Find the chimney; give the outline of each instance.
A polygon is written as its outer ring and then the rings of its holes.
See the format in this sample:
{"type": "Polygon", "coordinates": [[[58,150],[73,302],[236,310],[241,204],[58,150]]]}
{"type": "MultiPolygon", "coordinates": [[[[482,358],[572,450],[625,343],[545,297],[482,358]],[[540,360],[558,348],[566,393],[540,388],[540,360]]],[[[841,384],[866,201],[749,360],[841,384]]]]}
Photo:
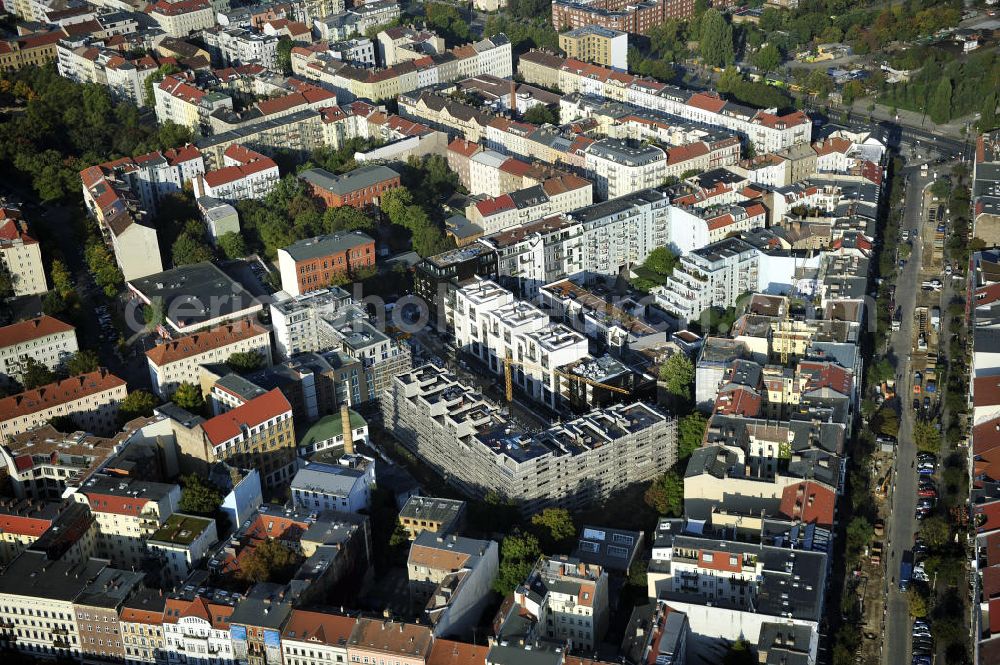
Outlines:
{"type": "Polygon", "coordinates": [[[350,421],[350,411],[348,405],[345,403],[341,405],[341,414],[344,442],[344,455],[350,455],[354,454],[354,446],[352,436],[352,429],[350,421]]]}

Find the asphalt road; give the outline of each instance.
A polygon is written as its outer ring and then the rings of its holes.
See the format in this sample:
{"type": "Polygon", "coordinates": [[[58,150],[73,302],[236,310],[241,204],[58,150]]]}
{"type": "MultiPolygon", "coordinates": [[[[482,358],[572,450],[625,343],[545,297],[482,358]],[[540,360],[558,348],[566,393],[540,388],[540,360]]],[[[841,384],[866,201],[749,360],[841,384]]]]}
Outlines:
{"type": "MultiPolygon", "coordinates": [[[[923,248],[919,230],[923,217],[922,203],[924,187],[932,181],[931,177],[922,178],[918,171],[910,170],[906,192],[904,216],[901,227],[910,230],[911,236],[916,236],[910,258],[897,278],[895,296],[896,304],[902,311],[900,330],[893,334],[890,341],[890,355],[901,381],[897,381],[897,392],[900,396],[900,416],[895,472],[891,501],[891,514],[888,521],[889,555],[887,561],[887,608],[883,662],[887,665],[896,665],[910,662],[911,626],[907,597],[898,587],[899,568],[903,552],[912,546],[916,529],[915,510],[917,486],[917,478],[914,469],[916,450],[912,435],[915,415],[912,409],[910,379],[912,375],[910,360],[916,298],[920,283],[920,268],[923,248]]],[[[884,242],[887,247],[897,241],[888,237],[884,242]]]]}

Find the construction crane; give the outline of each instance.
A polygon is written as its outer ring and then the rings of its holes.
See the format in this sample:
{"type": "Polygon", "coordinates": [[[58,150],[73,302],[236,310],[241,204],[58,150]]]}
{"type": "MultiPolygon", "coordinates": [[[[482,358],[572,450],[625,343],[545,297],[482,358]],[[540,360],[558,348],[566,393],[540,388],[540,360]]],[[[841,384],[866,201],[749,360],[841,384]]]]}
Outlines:
{"type": "MultiPolygon", "coordinates": [[[[537,369],[543,372],[550,371],[538,365],[520,360],[514,360],[509,352],[504,360],[505,390],[505,395],[507,402],[513,402],[513,393],[512,366],[518,366],[524,368],[537,369]]],[[[574,381],[597,387],[604,388],[622,394],[630,394],[632,390],[618,386],[602,383],[570,372],[566,372],[558,369],[552,369],[553,373],[559,376],[574,381]]]]}

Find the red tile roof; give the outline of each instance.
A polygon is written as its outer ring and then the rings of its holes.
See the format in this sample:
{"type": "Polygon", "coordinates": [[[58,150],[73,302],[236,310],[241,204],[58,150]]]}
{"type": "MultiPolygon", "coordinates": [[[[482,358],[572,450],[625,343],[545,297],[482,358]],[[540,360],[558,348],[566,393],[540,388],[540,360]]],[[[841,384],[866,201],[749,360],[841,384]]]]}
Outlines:
{"type": "Polygon", "coordinates": [[[805,523],[815,523],[821,526],[832,526],[836,501],[836,495],[833,489],[814,481],[804,481],[784,488],[780,505],[780,512],[788,518],[799,520],[805,523]]]}
{"type": "Polygon", "coordinates": [[[483,149],[479,144],[462,139],[454,139],[448,146],[448,151],[460,154],[466,157],[470,157],[483,149]]]}
{"type": "Polygon", "coordinates": [[[203,597],[199,596],[190,601],[179,598],[167,598],[163,619],[163,623],[177,623],[181,618],[196,617],[206,621],[216,630],[229,631],[229,619],[235,608],[227,605],[219,605],[211,603],[203,597]]]}
{"type": "Polygon", "coordinates": [[[973,431],[973,453],[976,455],[982,455],[996,448],[1000,447],[1000,418],[996,418],[979,424],[974,426],[973,431]]]}
{"type": "Polygon", "coordinates": [[[344,646],[358,620],[352,617],[297,609],[292,611],[282,633],[282,640],[294,640],[332,646],[344,646]]]}
{"type": "Polygon", "coordinates": [[[487,646],[481,646],[443,639],[437,639],[427,660],[425,665],[476,665],[484,662],[489,649],[487,646]]]}
{"type": "Polygon", "coordinates": [[[979,407],[996,406],[1000,405],[1000,376],[975,377],[973,384],[973,403],[975,407],[979,407]]]}
{"type": "Polygon", "coordinates": [[[56,334],[75,331],[73,326],[47,315],[13,324],[0,328],[0,348],[6,347],[56,334]]]}
{"type": "Polygon", "coordinates": [[[174,362],[247,339],[261,335],[269,334],[268,330],[248,320],[243,320],[229,325],[223,326],[207,331],[183,337],[158,345],[146,352],[147,359],[155,365],[160,366],[174,362]]]}
{"type": "Polygon", "coordinates": [[[726,103],[724,99],[716,95],[708,93],[696,93],[689,98],[687,105],[697,108],[715,113],[719,112],[724,108],[726,103]]]}
{"type": "Polygon", "coordinates": [[[707,144],[701,141],[668,149],[668,157],[667,161],[669,165],[679,164],[704,155],[709,154],[710,150],[707,144]]]}
{"type": "Polygon", "coordinates": [[[5,421],[48,409],[125,385],[125,381],[102,368],[96,371],[71,377],[11,396],[0,400],[0,421],[5,421]]]}
{"type": "Polygon", "coordinates": [[[498,197],[486,199],[476,204],[476,207],[480,214],[484,217],[515,209],[516,207],[512,199],[507,193],[498,197]]]}
{"type": "Polygon", "coordinates": [[[975,505],[973,509],[975,523],[977,532],[981,533],[993,531],[1000,529],[1000,500],[988,503],[975,505]]]}
{"type": "Polygon", "coordinates": [[[202,428],[210,443],[217,446],[237,436],[247,428],[252,429],[271,419],[276,418],[291,411],[291,406],[282,392],[275,388],[261,396],[257,397],[242,405],[210,419],[202,424],[202,428]]]}
{"type": "Polygon", "coordinates": [[[983,571],[983,582],[982,589],[983,597],[987,599],[991,599],[1000,597],[1000,566],[986,567],[983,571]]]}

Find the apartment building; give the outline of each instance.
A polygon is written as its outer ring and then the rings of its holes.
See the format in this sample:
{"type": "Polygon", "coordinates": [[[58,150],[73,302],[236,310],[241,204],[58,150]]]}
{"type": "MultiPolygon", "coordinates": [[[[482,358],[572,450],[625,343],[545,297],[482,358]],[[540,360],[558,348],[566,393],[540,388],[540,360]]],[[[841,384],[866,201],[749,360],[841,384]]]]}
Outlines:
{"type": "Polygon", "coordinates": [[[28,34],[8,39],[0,39],[0,72],[11,72],[27,66],[44,67],[55,60],[58,41],[66,37],[66,32],[62,29],[28,34]]]}
{"type": "Polygon", "coordinates": [[[31,358],[53,370],[60,368],[64,362],[79,350],[74,327],[50,316],[43,316],[0,327],[0,370],[6,382],[21,380],[26,359],[31,358]]]}
{"type": "Polygon", "coordinates": [[[323,236],[304,239],[278,250],[278,264],[283,290],[293,296],[300,296],[308,292],[327,288],[335,281],[354,275],[358,270],[375,266],[375,240],[361,231],[345,231],[323,236]]]}
{"type": "Polygon", "coordinates": [[[96,521],[96,550],[98,556],[109,559],[116,565],[138,568],[147,555],[145,543],[175,511],[180,500],[180,487],[176,485],[143,481],[135,479],[101,475],[95,475],[84,482],[72,495],[72,499],[88,506],[96,521]]]}
{"type": "Polygon", "coordinates": [[[293,50],[292,60],[293,72],[298,76],[325,82],[347,92],[352,98],[379,101],[391,99],[427,86],[488,74],[501,78],[509,78],[513,73],[511,44],[505,35],[499,34],[474,43],[454,48],[444,53],[423,56],[416,59],[403,61],[381,70],[364,69],[345,64],[331,54],[302,49],[293,50]]]}
{"type": "Polygon", "coordinates": [[[40,245],[32,235],[27,223],[22,217],[19,210],[0,205],[0,262],[10,276],[14,296],[22,296],[43,293],[48,290],[40,245]]]}
{"type": "Polygon", "coordinates": [[[249,320],[245,320],[218,327],[214,329],[170,340],[158,345],[146,352],[147,362],[154,392],[163,399],[168,399],[183,381],[197,385],[199,381],[199,368],[202,364],[226,362],[233,353],[257,352],[265,359],[264,365],[271,365],[270,330],[249,320]]]}
{"type": "Polygon", "coordinates": [[[59,500],[67,488],[85,480],[115,453],[116,440],[78,432],[70,434],[63,434],[50,425],[42,425],[10,439],[0,449],[0,462],[16,497],[40,500],[59,500]]]}
{"type": "Polygon", "coordinates": [[[599,565],[585,563],[569,557],[563,556],[556,558],[543,557],[536,565],[524,583],[516,588],[514,594],[514,604],[521,606],[536,623],[541,634],[551,640],[565,643],[568,649],[586,652],[593,651],[603,638],[608,626],[610,615],[608,591],[609,586],[608,575],[599,565]]]}
{"type": "Polygon", "coordinates": [[[417,119],[453,137],[457,135],[473,145],[485,140],[487,126],[494,118],[493,114],[482,111],[476,106],[462,103],[440,94],[422,90],[419,94],[413,93],[400,95],[398,102],[401,115],[408,118],[417,119]]]}
{"type": "Polygon", "coordinates": [[[412,542],[407,560],[410,602],[413,610],[422,612],[435,636],[461,635],[476,625],[488,602],[493,581],[497,575],[499,562],[498,545],[495,541],[474,539],[453,535],[438,535],[425,530],[412,542]]]}
{"type": "Polygon", "coordinates": [[[85,39],[82,44],[75,40],[61,40],[57,45],[57,70],[61,76],[80,83],[94,83],[105,86],[114,99],[128,101],[141,108],[148,104],[145,86],[146,80],[156,72],[160,65],[160,60],[154,55],[131,56],[102,46],[100,39],[85,39]]]}
{"type": "Polygon", "coordinates": [[[400,175],[388,167],[378,165],[360,167],[339,176],[320,168],[309,169],[300,173],[299,177],[306,182],[313,196],[318,197],[328,207],[340,207],[346,205],[361,209],[379,206],[382,193],[400,186],[400,175]]]}
{"type": "Polygon", "coordinates": [[[215,14],[211,3],[207,0],[159,0],[149,8],[149,15],[169,37],[182,38],[194,32],[198,32],[212,28],[215,24],[215,14]]]}
{"type": "Polygon", "coordinates": [[[579,209],[567,215],[556,216],[496,233],[479,240],[497,254],[497,270],[502,284],[508,284],[524,297],[533,297],[542,286],[567,277],[584,276],[587,280],[617,276],[624,268],[642,263],[653,249],[667,245],[672,235],[670,198],[660,190],[646,190],[579,209]]]}
{"type": "Polygon", "coordinates": [[[192,661],[196,663],[214,663],[218,665],[233,665],[236,661],[230,634],[230,620],[239,595],[206,588],[184,590],[167,597],[162,621],[164,646],[168,665],[189,665],[192,661]]]}
{"type": "Polygon", "coordinates": [[[106,567],[96,577],[89,580],[87,585],[77,597],[73,604],[80,641],[80,654],[84,660],[109,661],[124,661],[125,650],[120,629],[119,612],[125,601],[134,593],[140,589],[143,582],[144,574],[133,570],[122,570],[106,567]]]}
{"type": "MultiPolygon", "coordinates": [[[[361,415],[354,411],[349,409],[346,403],[340,404],[340,413],[331,413],[322,417],[311,426],[298,440],[298,452],[300,457],[308,458],[318,453],[335,448],[352,446],[369,443],[369,431],[367,423],[361,415]]],[[[351,456],[346,454],[342,459],[346,465],[351,456]]]]}
{"type": "Polygon", "coordinates": [[[550,427],[538,433],[526,433],[499,415],[497,407],[483,399],[476,391],[458,382],[443,369],[427,366],[395,376],[381,403],[384,422],[404,446],[447,478],[449,483],[470,497],[481,497],[493,491],[518,503],[526,515],[551,505],[573,509],[587,505],[620,488],[661,474],[676,461],[676,427],[673,419],[644,404],[614,405],[550,427]]]}
{"type": "Polygon", "coordinates": [[[137,197],[142,211],[154,212],[160,199],[167,195],[181,193],[186,185],[193,185],[196,179],[206,171],[202,153],[193,145],[186,145],[178,148],[123,158],[88,168],[81,172],[84,188],[84,199],[93,215],[103,222],[115,214],[114,200],[109,197],[108,189],[115,190],[119,198],[127,199],[130,193],[137,197]]]}
{"type": "Polygon", "coordinates": [[[427,665],[427,660],[434,639],[431,630],[426,626],[397,622],[390,619],[379,619],[359,618],[347,642],[347,650],[350,663],[398,662],[402,665],[427,665]]]}
{"type": "Polygon", "coordinates": [[[152,559],[157,562],[160,581],[163,586],[172,587],[181,582],[204,560],[210,548],[218,539],[215,519],[179,513],[173,513],[146,541],[146,547],[152,559]]]}
{"type": "Polygon", "coordinates": [[[635,34],[648,35],[652,29],[662,24],[668,19],[686,20],[694,16],[695,6],[693,0],[648,0],[641,2],[628,2],[624,0],[558,0],[552,4],[552,26],[557,30],[577,29],[589,26],[595,26],[635,34]]]}
{"type": "Polygon", "coordinates": [[[93,518],[85,508],[74,502],[3,498],[0,502],[0,565],[6,566],[26,549],[45,552],[50,559],[66,558],[71,561],[80,562],[93,556],[94,548],[93,518]]]}
{"type": "Polygon", "coordinates": [[[545,179],[541,184],[531,186],[494,197],[484,199],[467,207],[466,217],[488,234],[524,224],[552,215],[570,211],[589,205],[593,202],[593,187],[589,181],[569,174],[545,179]]]}
{"type": "Polygon", "coordinates": [[[13,561],[0,578],[0,645],[6,650],[19,652],[29,657],[43,659],[67,658],[78,659],[83,647],[75,611],[74,602],[93,579],[109,566],[105,559],[88,559],[82,562],[72,562],[65,559],[51,560],[42,552],[28,551],[13,561]]]}
{"type": "Polygon", "coordinates": [[[145,588],[139,590],[123,603],[119,615],[119,627],[124,653],[124,661],[129,665],[165,663],[167,659],[163,635],[163,618],[166,602],[165,596],[157,590],[145,588]]]}
{"type": "Polygon", "coordinates": [[[196,133],[210,126],[209,117],[217,111],[224,109],[233,110],[233,100],[231,96],[216,90],[209,90],[205,84],[199,82],[195,74],[186,72],[166,76],[161,82],[153,87],[155,110],[157,121],[162,124],[168,121],[187,127],[196,133]]]}
{"type": "Polygon", "coordinates": [[[330,510],[355,513],[369,510],[371,495],[376,483],[374,459],[358,454],[344,454],[335,465],[319,462],[308,463],[296,473],[291,482],[290,490],[293,503],[304,510],[315,512],[330,510]]]}
{"type": "Polygon", "coordinates": [[[210,419],[200,425],[204,436],[201,450],[181,450],[209,464],[219,461],[225,461],[241,468],[254,468],[260,471],[264,487],[276,487],[291,480],[295,472],[295,437],[292,410],[291,406],[279,389],[273,389],[267,393],[210,419]]]}
{"type": "Polygon", "coordinates": [[[411,496],[399,513],[399,521],[408,534],[410,540],[414,540],[422,533],[426,531],[442,536],[459,531],[464,523],[466,506],[465,501],[433,497],[411,496]]]}
{"type": "Polygon", "coordinates": [[[628,70],[628,33],[598,25],[589,25],[559,34],[559,47],[568,57],[605,66],[624,72],[628,70]]]}
{"type": "Polygon", "coordinates": [[[512,381],[531,398],[557,410],[565,409],[568,387],[564,387],[561,372],[568,366],[589,356],[587,338],[563,324],[551,323],[548,315],[530,303],[516,299],[514,294],[491,281],[479,279],[456,291],[453,312],[455,344],[482,362],[492,372],[502,378],[505,374],[505,363],[511,363],[512,381]]]}
{"type": "Polygon", "coordinates": [[[357,622],[354,617],[298,609],[294,609],[290,615],[281,634],[281,646],[283,662],[287,665],[314,665],[347,664],[348,660],[346,644],[357,622]]]}
{"type": "Polygon", "coordinates": [[[654,295],[656,306],[682,322],[695,320],[707,309],[713,307],[727,308],[734,305],[742,295],[758,290],[758,252],[749,244],[737,238],[728,238],[711,244],[682,256],[679,265],[663,287],[659,287],[654,295]]]}
{"type": "Polygon", "coordinates": [[[272,159],[250,149],[234,144],[224,151],[222,168],[206,172],[193,180],[193,186],[196,199],[205,196],[232,202],[249,199],[261,199],[267,196],[278,184],[280,177],[278,166],[272,159]]]}
{"type": "Polygon", "coordinates": [[[82,430],[99,434],[110,434],[118,430],[117,420],[119,404],[127,395],[126,382],[103,368],[96,371],[71,377],[0,399],[0,435],[9,438],[45,424],[53,418],[67,417],[82,430]]]}
{"type": "Polygon", "coordinates": [[[390,67],[400,62],[418,59],[427,55],[438,54],[445,52],[445,40],[432,31],[426,29],[422,30],[411,26],[394,26],[380,32],[376,35],[378,50],[378,59],[381,66],[390,67]]]}
{"type": "Polygon", "coordinates": [[[603,199],[616,198],[641,190],[662,185],[666,177],[667,154],[663,149],[651,144],[643,144],[617,139],[602,139],[591,144],[586,150],[585,161],[587,175],[593,180],[599,197],[603,199]]]}
{"type": "MultiPolygon", "coordinates": [[[[572,59],[538,58],[527,54],[528,66],[519,69],[527,82],[542,84],[556,76],[558,88],[565,94],[576,93],[595,96],[629,105],[638,109],[654,110],[686,120],[735,132],[751,142],[759,154],[777,152],[797,144],[810,144],[812,123],[803,112],[797,111],[779,116],[775,109],[760,110],[724,100],[710,92],[692,91],[643,77],[623,74],[607,68],[572,59]]],[[[563,117],[564,122],[574,119],[563,117]]],[[[526,62],[523,56],[519,62],[526,62]]]]}
{"type": "Polygon", "coordinates": [[[230,28],[217,30],[205,30],[202,34],[207,46],[215,52],[225,66],[237,66],[247,64],[258,64],[269,69],[275,69],[277,65],[277,55],[278,37],[260,34],[244,28],[230,28]]]}

